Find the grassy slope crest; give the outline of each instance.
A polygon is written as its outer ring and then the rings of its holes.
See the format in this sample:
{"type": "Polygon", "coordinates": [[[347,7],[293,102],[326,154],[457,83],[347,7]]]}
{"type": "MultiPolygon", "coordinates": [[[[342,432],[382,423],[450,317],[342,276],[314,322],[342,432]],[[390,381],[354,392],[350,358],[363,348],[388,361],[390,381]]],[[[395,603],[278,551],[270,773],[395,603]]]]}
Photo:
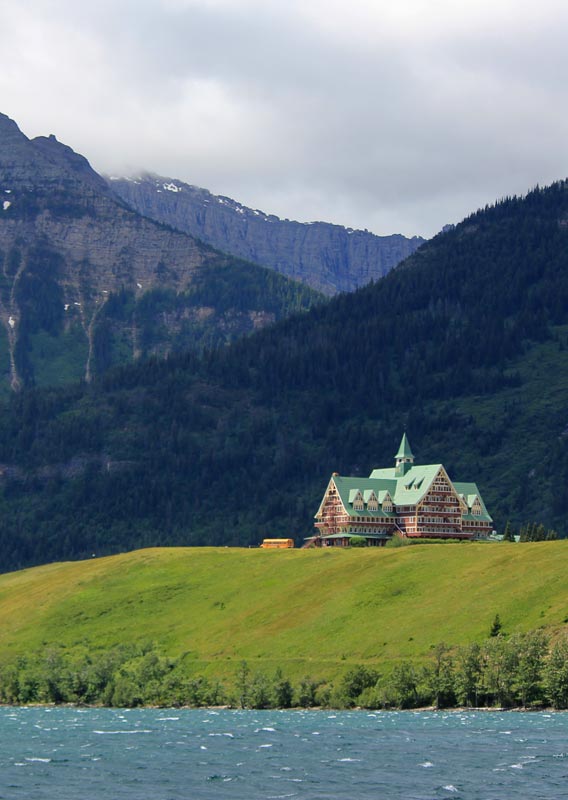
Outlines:
{"type": "Polygon", "coordinates": [[[0,638],[0,659],[6,661],[52,644],[102,650],[124,643],[155,642],[161,651],[174,657],[184,654],[195,671],[221,676],[234,673],[243,658],[256,668],[273,669],[280,666],[293,678],[306,674],[331,679],[351,664],[386,665],[403,658],[424,658],[439,641],[455,646],[484,639],[497,612],[508,634],[545,627],[552,635],[568,628],[568,595],[566,588],[568,541],[519,545],[467,545],[375,550],[335,550],[270,552],[236,548],[180,548],[150,549],[88,561],[53,564],[0,576],[0,616],[3,622],[0,638]]]}

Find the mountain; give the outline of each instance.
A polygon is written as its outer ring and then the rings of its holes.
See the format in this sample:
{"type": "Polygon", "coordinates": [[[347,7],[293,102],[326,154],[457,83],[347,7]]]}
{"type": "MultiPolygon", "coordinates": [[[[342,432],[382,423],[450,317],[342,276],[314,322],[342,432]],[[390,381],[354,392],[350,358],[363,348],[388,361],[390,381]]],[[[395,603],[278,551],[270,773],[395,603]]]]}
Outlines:
{"type": "Polygon", "coordinates": [[[29,383],[50,384],[91,377],[112,365],[145,355],[225,342],[319,301],[319,295],[268,270],[221,253],[190,236],[146,218],[132,210],[110,190],[105,180],[92,170],[87,160],[51,136],[28,139],[11,119],[0,114],[0,342],[0,372],[13,389],[29,383]]]}
{"type": "Polygon", "coordinates": [[[286,220],[251,209],[227,197],[213,195],[209,191],[172,179],[146,173],[136,178],[109,177],[109,186],[122,200],[142,214],[190,234],[225,252],[267,266],[288,277],[298,280],[327,295],[351,291],[383,276],[426,241],[418,236],[407,238],[401,235],[377,236],[371,233],[322,222],[302,223],[286,220]]]}
{"type": "Polygon", "coordinates": [[[331,473],[367,476],[373,468],[390,465],[405,425],[417,463],[444,463],[449,475],[476,482],[499,531],[509,518],[514,528],[533,520],[566,534],[568,488],[568,182],[561,182],[476,212],[453,229],[434,238],[381,281],[337,298],[203,356],[193,352],[111,370],[88,386],[20,392],[3,405],[0,417],[0,460],[3,492],[0,498],[0,548],[3,569],[41,562],[115,552],[140,546],[184,544],[257,545],[264,536],[293,535],[299,543],[313,532],[313,518],[331,473]]]}

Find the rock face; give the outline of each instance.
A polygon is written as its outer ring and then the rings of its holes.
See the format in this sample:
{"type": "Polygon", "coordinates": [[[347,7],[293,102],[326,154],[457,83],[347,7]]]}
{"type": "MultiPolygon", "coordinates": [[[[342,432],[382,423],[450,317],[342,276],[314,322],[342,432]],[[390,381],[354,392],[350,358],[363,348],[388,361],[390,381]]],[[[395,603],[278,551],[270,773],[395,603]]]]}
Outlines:
{"type": "Polygon", "coordinates": [[[136,178],[108,178],[109,185],[115,193],[140,213],[197,237],[221,250],[272,268],[282,274],[305,283],[328,295],[352,290],[383,276],[426,241],[420,237],[407,238],[401,235],[376,236],[368,232],[322,222],[302,223],[286,220],[245,207],[229,198],[214,195],[206,190],[176,180],[147,174],[136,178]]]}
{"type": "Polygon", "coordinates": [[[271,272],[255,265],[239,262],[186,235],[146,218],[132,210],[110,190],[106,181],[92,170],[87,160],[51,136],[29,140],[9,117],[0,114],[0,367],[14,389],[26,382],[58,382],[83,377],[89,380],[94,372],[143,353],[164,352],[174,348],[214,343],[235,337],[297,309],[307,307],[316,299],[302,288],[275,283],[271,272]],[[237,286],[248,283],[248,303],[238,294],[237,286]]]}

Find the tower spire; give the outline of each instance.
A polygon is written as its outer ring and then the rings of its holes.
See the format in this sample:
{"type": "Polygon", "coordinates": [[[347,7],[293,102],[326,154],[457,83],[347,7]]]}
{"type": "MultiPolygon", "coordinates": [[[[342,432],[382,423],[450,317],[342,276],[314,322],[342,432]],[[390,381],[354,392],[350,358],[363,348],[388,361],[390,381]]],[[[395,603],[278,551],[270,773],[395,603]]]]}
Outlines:
{"type": "Polygon", "coordinates": [[[395,475],[398,477],[403,476],[412,466],[414,462],[414,457],[405,431],[404,432],[398,451],[395,457],[395,475]]]}

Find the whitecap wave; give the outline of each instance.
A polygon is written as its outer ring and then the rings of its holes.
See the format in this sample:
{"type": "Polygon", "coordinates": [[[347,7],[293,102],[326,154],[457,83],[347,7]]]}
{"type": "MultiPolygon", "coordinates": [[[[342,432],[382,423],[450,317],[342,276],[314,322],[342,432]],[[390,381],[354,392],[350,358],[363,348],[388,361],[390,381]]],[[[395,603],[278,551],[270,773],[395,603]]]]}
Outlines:
{"type": "Polygon", "coordinates": [[[145,734],[149,734],[153,732],[149,729],[138,729],[129,731],[123,730],[114,730],[108,731],[98,730],[94,730],[93,733],[97,735],[128,735],[145,734]]]}

